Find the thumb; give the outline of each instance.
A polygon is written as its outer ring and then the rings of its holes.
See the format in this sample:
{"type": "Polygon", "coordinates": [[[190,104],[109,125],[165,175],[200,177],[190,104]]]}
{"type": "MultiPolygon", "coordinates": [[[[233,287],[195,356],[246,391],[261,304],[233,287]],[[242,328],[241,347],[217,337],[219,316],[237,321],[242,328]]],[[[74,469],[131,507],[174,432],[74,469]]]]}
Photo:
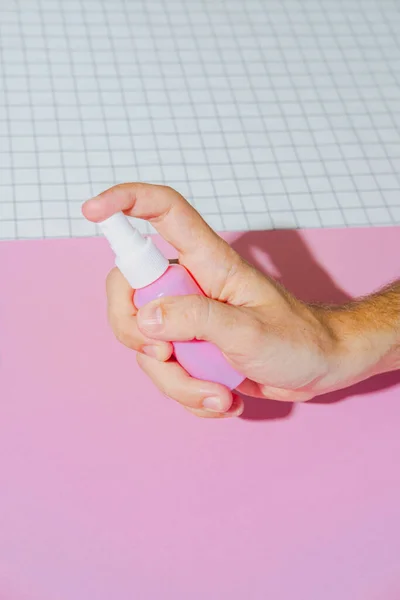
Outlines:
{"type": "Polygon", "coordinates": [[[237,307],[199,295],[189,295],[187,296],[167,297],[150,302],[139,310],[137,316],[137,324],[142,333],[151,338],[159,340],[176,341],[187,341],[195,339],[204,340],[214,343],[226,354],[234,355],[245,354],[254,349],[263,336],[262,324],[244,307],[237,307]]]}

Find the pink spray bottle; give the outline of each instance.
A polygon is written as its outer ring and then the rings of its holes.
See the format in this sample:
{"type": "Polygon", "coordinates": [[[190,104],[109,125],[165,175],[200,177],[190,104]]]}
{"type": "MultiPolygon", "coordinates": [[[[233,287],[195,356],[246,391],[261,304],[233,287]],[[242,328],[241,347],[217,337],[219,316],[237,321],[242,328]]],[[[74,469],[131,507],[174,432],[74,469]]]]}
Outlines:
{"type": "MultiPolygon", "coordinates": [[[[168,260],[154,244],[150,238],[143,237],[130,223],[125,215],[120,212],[98,224],[109,242],[116,256],[116,265],[135,291],[134,296],[134,304],[138,309],[150,301],[166,296],[204,294],[187,270],[183,266],[176,264],[170,264],[168,260]]],[[[192,376],[198,379],[219,383],[224,385],[230,389],[234,389],[246,378],[234,369],[227,361],[219,349],[213,344],[205,341],[197,340],[182,342],[176,342],[172,340],[174,348],[174,355],[183,368],[192,376]]]]}

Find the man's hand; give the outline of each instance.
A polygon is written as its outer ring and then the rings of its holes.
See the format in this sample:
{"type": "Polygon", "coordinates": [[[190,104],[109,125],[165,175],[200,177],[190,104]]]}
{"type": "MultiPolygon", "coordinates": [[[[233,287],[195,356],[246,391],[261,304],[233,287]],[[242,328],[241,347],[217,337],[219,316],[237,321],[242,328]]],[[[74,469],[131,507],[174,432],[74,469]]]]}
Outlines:
{"type": "Polygon", "coordinates": [[[178,401],[197,415],[207,417],[235,416],[243,411],[243,400],[219,384],[192,379],[172,358],[172,341],[202,339],[216,344],[235,368],[247,377],[237,390],[248,395],[277,400],[304,401],[322,393],[345,387],[379,372],[399,368],[400,292],[395,286],[382,294],[348,306],[332,308],[305,305],[271,279],[263,275],[247,263],[211,229],[182,196],[168,187],[133,183],[116,186],[84,204],[83,213],[89,220],[98,222],[121,210],[131,216],[148,220],[179,253],[179,262],[189,270],[207,296],[168,297],[151,302],[137,311],[133,303],[133,291],[117,269],[110,272],[107,282],[109,319],[115,335],[123,344],[137,351],[138,364],[164,394],[178,401]]]}

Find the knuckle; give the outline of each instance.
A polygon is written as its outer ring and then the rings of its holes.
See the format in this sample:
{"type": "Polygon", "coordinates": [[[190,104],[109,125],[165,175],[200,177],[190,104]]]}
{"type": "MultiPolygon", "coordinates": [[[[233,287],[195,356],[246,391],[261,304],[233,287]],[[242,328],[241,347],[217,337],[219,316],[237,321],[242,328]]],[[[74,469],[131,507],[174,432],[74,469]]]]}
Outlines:
{"type": "Polygon", "coordinates": [[[141,198],[145,199],[151,199],[154,193],[154,186],[152,186],[142,182],[138,182],[134,184],[134,185],[130,190],[132,197],[132,198],[134,202],[139,194],[141,198]]]}
{"type": "Polygon", "coordinates": [[[163,192],[170,194],[176,194],[176,191],[171,186],[167,185],[162,185],[164,186],[161,186],[163,192]]]}
{"type": "Polygon", "coordinates": [[[250,336],[253,344],[258,345],[265,343],[266,331],[265,325],[261,321],[257,319],[251,318],[249,324],[250,336]]]}
{"type": "Polygon", "coordinates": [[[188,298],[185,304],[183,314],[184,320],[188,322],[192,322],[195,329],[196,335],[200,335],[206,328],[210,317],[210,304],[204,296],[199,295],[195,295],[189,298],[188,298]]]}
{"type": "Polygon", "coordinates": [[[237,323],[232,322],[231,327],[233,329],[240,328],[240,330],[243,334],[241,338],[242,351],[254,353],[259,349],[265,346],[266,331],[262,322],[250,315],[248,315],[243,320],[243,312],[240,316],[236,315],[238,319],[237,323]]]}
{"type": "Polygon", "coordinates": [[[136,349],[137,345],[131,335],[125,331],[121,329],[117,328],[118,329],[113,329],[115,337],[121,344],[131,349],[136,349]]]}
{"type": "Polygon", "coordinates": [[[133,332],[127,329],[126,325],[117,317],[110,317],[110,324],[115,337],[121,344],[129,348],[134,350],[138,350],[140,346],[141,342],[141,338],[133,332]]]}
{"type": "Polygon", "coordinates": [[[148,193],[149,195],[153,195],[155,190],[153,188],[157,188],[159,194],[163,194],[164,196],[169,198],[171,200],[172,204],[176,198],[177,193],[171,186],[165,185],[159,185],[155,186],[151,186],[152,188],[153,189],[148,189],[148,193]]]}
{"type": "Polygon", "coordinates": [[[180,324],[185,327],[189,326],[195,329],[199,333],[208,317],[208,303],[205,297],[198,295],[192,295],[188,296],[163,298],[157,301],[158,307],[161,311],[164,320],[171,324],[176,323],[178,319],[180,324]]]}
{"type": "Polygon", "coordinates": [[[184,198],[183,197],[176,189],[169,185],[164,185],[160,187],[162,187],[162,191],[170,197],[172,203],[175,203],[180,201],[184,198]]]}

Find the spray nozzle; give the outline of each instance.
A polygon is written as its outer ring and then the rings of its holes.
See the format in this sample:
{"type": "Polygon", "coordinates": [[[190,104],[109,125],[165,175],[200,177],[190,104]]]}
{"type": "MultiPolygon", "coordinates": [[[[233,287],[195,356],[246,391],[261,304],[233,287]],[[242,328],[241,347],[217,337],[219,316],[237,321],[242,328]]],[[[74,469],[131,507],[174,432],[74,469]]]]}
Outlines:
{"type": "Polygon", "coordinates": [[[169,266],[169,262],[155,245],[150,238],[146,238],[140,234],[138,230],[133,227],[126,216],[122,212],[118,212],[102,222],[99,223],[100,228],[107,239],[116,256],[116,265],[134,289],[142,288],[157,280],[166,270],[169,266]]]}

